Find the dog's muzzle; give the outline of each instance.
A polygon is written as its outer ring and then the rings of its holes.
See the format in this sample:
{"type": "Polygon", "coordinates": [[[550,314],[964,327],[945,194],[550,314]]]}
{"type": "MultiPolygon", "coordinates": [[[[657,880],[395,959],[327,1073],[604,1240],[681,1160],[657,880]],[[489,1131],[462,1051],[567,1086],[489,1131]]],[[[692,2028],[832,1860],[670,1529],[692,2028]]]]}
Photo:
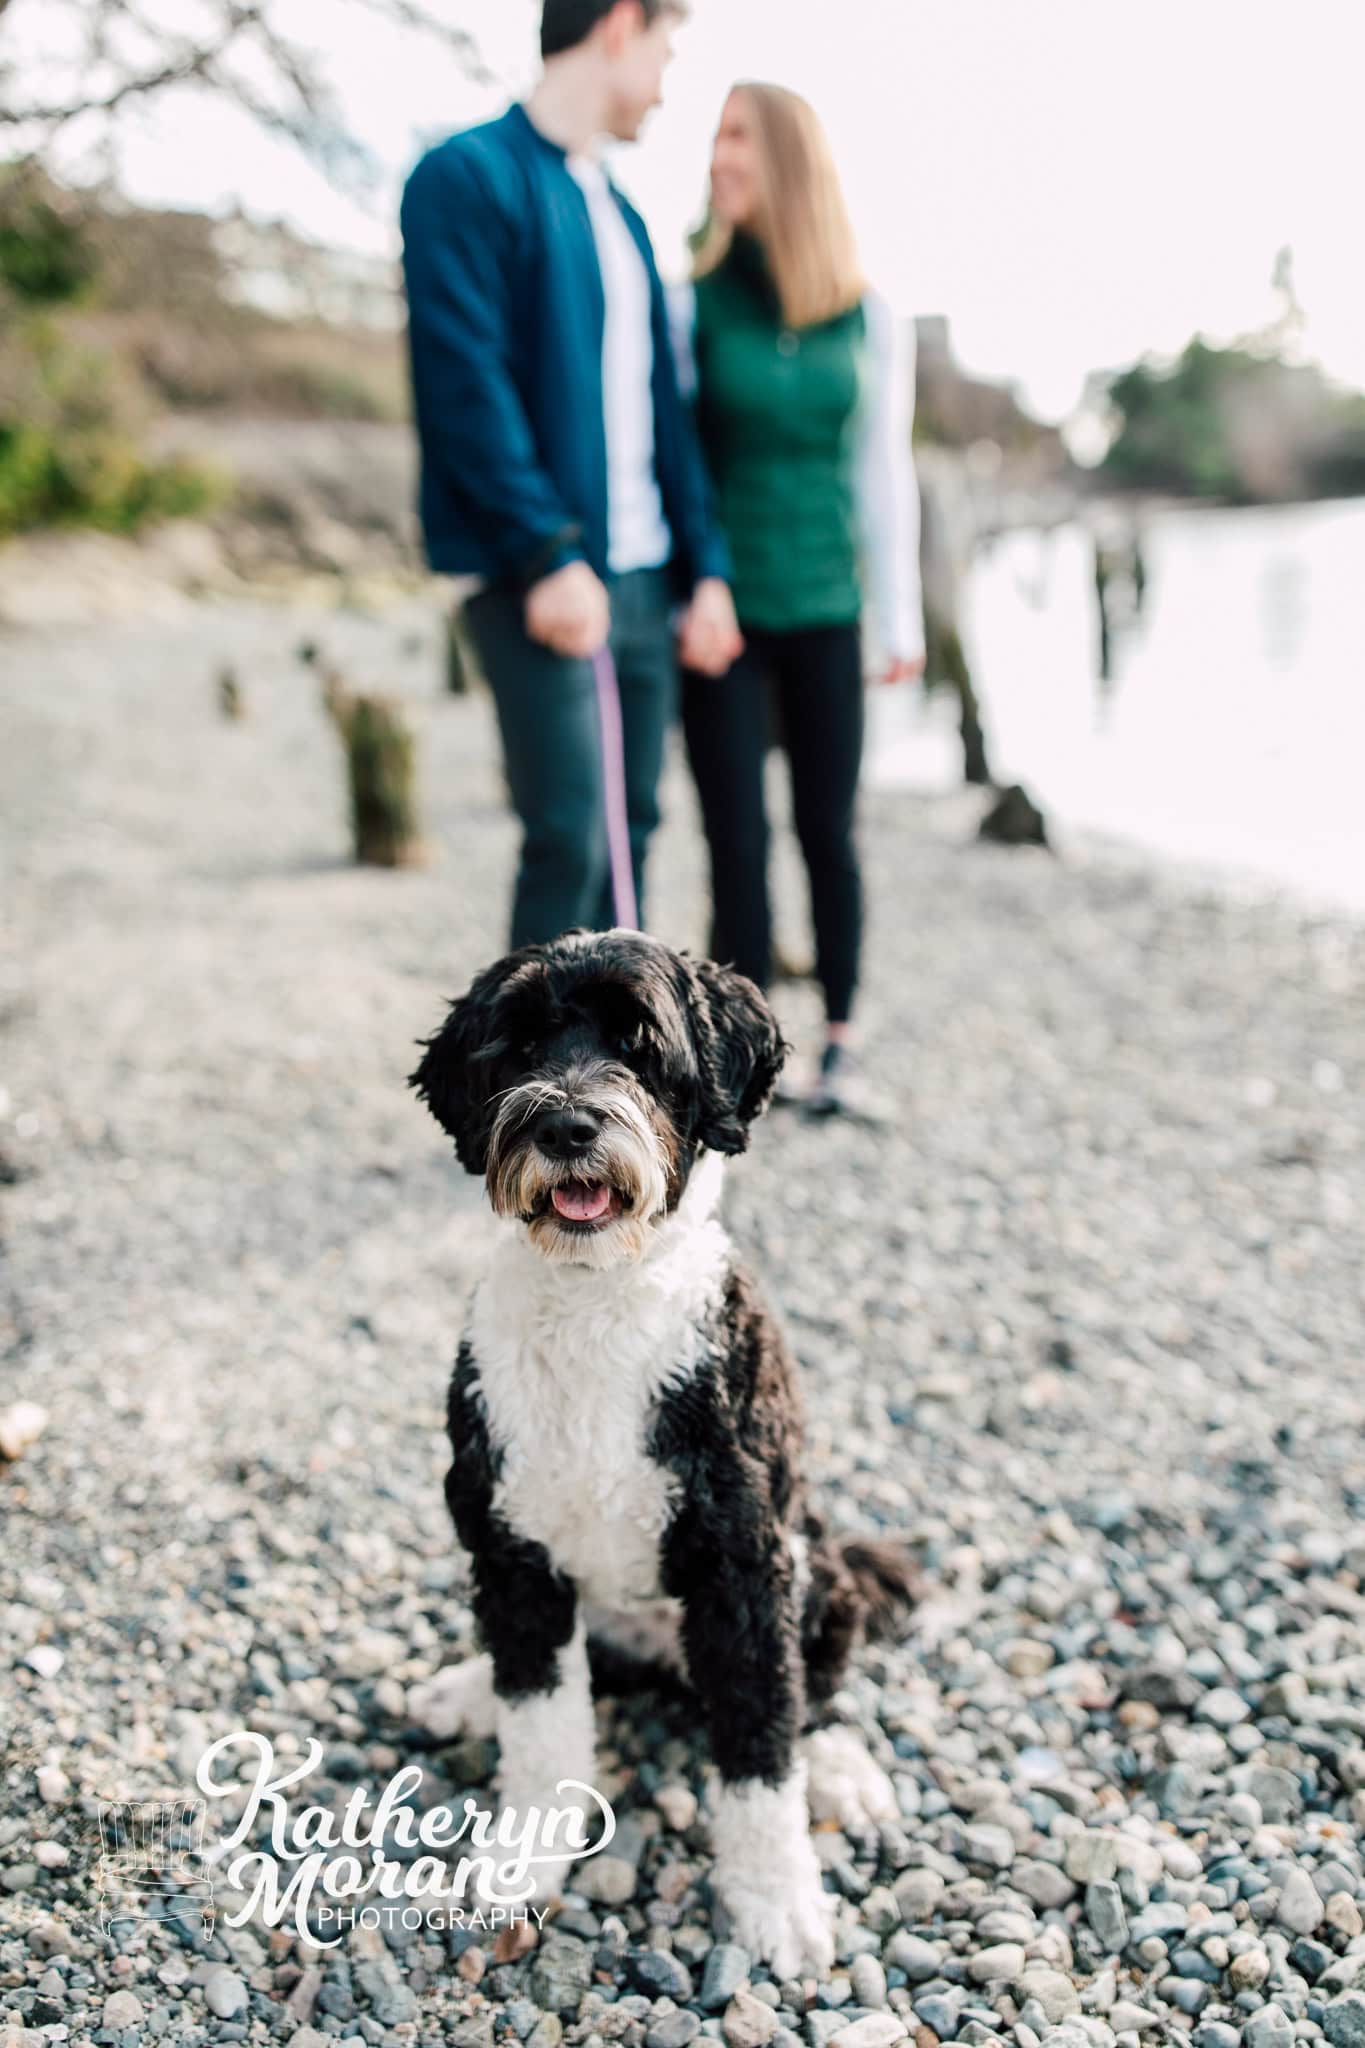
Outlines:
{"type": "Polygon", "coordinates": [[[667,1167],[661,1135],[634,1078],[601,1071],[535,1079],[509,1091],[499,1108],[490,1143],[487,1177],[491,1201],[497,1213],[520,1220],[537,1250],[560,1262],[602,1265],[640,1255],[652,1223],[666,1206],[667,1167]]]}

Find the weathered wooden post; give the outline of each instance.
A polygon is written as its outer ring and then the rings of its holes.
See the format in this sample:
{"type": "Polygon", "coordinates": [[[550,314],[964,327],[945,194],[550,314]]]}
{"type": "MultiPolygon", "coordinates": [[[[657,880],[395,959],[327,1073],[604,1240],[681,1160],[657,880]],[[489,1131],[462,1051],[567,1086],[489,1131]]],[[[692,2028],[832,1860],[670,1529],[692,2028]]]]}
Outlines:
{"type": "Polygon", "coordinates": [[[975,526],[962,459],[947,451],[927,447],[916,452],[921,495],[921,559],[926,651],[925,685],[950,687],[958,697],[965,781],[982,786],[991,782],[980,704],[967,661],[960,628],[961,592],[975,542],[975,526]]]}
{"type": "Polygon", "coordinates": [[[324,703],[342,738],[346,754],[355,861],[361,864],[395,868],[422,864],[425,858],[417,807],[415,738],[399,702],[384,696],[351,694],[333,670],[324,679],[324,703]]]}

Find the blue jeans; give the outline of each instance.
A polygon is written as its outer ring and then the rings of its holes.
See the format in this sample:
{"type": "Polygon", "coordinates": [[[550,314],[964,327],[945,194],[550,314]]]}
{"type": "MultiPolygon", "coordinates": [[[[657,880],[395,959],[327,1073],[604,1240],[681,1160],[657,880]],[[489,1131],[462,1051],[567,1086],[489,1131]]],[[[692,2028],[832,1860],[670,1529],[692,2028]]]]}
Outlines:
{"type": "MultiPolygon", "coordinates": [[[[511,946],[544,941],[577,926],[608,930],[615,922],[607,838],[603,746],[592,663],[558,655],[527,637],[520,594],[491,586],[467,601],[464,618],[495,701],[510,793],[524,832],[512,911],[511,946]]],[[[643,922],[643,883],[647,842],[659,819],[658,793],[666,736],[677,706],[677,666],[671,622],[672,583],[663,568],[632,572],[610,580],[611,646],[619,687],[624,735],[626,802],[636,895],[643,922]]]]}

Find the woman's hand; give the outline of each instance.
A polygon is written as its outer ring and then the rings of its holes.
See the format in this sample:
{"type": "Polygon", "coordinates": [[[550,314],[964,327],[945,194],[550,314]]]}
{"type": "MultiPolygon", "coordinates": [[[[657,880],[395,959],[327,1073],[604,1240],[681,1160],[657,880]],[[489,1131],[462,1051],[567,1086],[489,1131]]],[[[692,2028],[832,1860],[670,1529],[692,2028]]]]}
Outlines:
{"type": "Polygon", "coordinates": [[[739,629],[729,586],[720,578],[707,578],[697,583],[691,602],[682,618],[679,634],[679,657],[684,666],[709,676],[718,677],[724,675],[743,651],[744,643],[739,629]]]}
{"type": "Polygon", "coordinates": [[[926,662],[923,656],[913,658],[896,657],[885,662],[878,673],[877,680],[883,686],[914,681],[922,677],[926,662]]]}

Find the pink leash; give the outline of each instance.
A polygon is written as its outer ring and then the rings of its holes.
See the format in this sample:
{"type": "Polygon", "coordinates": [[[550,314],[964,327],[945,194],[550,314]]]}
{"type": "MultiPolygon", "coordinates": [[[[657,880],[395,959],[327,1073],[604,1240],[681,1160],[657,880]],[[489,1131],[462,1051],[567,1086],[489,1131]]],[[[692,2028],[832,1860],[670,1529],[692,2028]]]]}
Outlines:
{"type": "Polygon", "coordinates": [[[618,927],[639,928],[630,843],[623,724],[617,672],[609,648],[604,646],[593,658],[601,732],[607,836],[615,918],[618,927]]]}

